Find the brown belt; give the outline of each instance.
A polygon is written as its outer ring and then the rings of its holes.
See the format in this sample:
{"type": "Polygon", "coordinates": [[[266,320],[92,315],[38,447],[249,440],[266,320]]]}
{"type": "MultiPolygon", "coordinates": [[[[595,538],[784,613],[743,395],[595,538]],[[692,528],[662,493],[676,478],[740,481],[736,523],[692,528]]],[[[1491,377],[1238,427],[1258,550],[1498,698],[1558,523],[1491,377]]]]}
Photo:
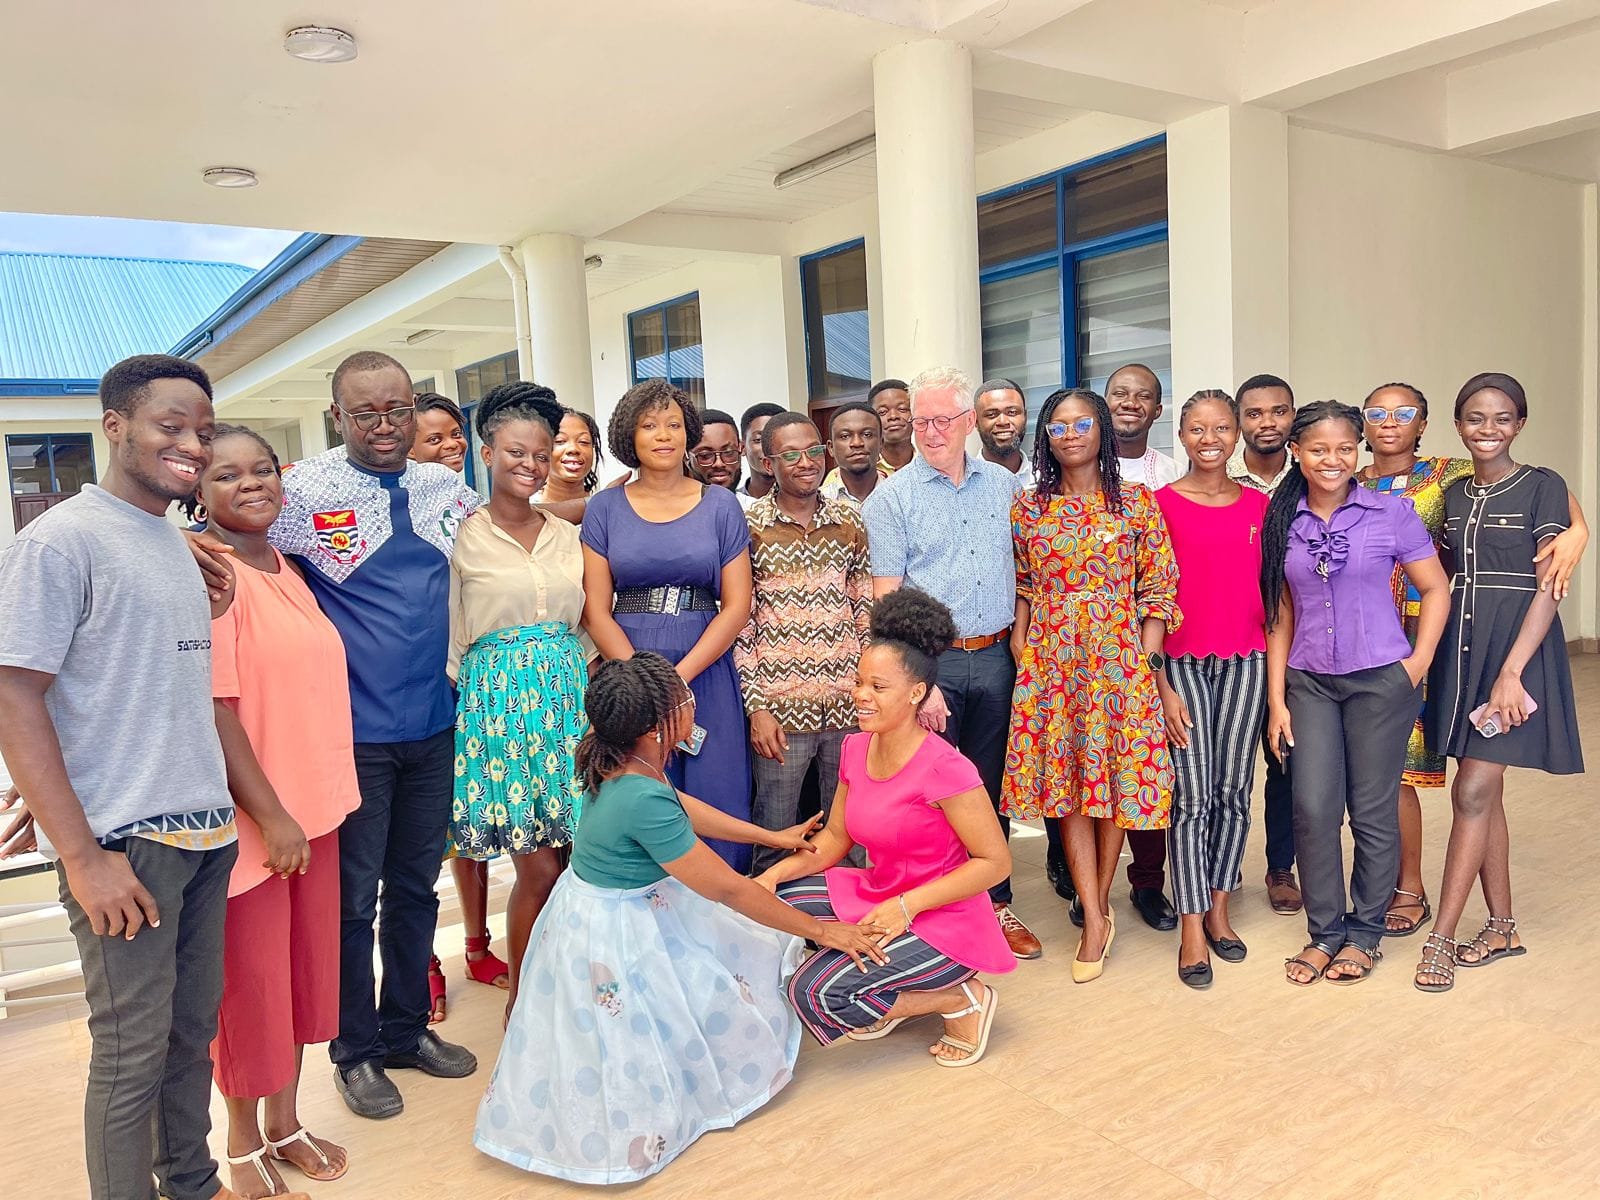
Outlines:
{"type": "Polygon", "coordinates": [[[952,642],[952,648],[968,652],[974,652],[985,649],[1009,637],[1012,627],[1007,627],[990,635],[962,638],[958,638],[952,642]]]}

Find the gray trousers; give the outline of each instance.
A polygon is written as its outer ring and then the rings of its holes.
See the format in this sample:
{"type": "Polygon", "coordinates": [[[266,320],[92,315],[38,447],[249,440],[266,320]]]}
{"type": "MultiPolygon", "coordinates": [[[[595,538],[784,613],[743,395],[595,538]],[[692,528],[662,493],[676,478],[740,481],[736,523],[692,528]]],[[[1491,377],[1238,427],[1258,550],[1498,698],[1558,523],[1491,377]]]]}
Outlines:
{"type": "Polygon", "coordinates": [[[1170,856],[1177,909],[1186,915],[1208,912],[1213,891],[1232,892],[1242,885],[1241,865],[1250,824],[1250,803],[1257,742],[1265,696],[1265,655],[1258,652],[1242,657],[1175,657],[1168,660],[1168,679],[1187,707],[1193,724],[1187,749],[1171,748],[1175,777],[1172,818],[1169,832],[1170,856]]]}
{"type": "Polygon", "coordinates": [[[215,1035],[223,981],[223,943],[228,881],[237,853],[235,844],[204,851],[182,850],[145,839],[129,837],[123,846],[132,870],[157,903],[161,925],[141,929],[132,940],[93,934],[86,915],[71,895],[59,864],[60,893],[78,947],[90,1012],[91,1056],[85,1102],[85,1148],[90,1194],[96,1200],[156,1200],[155,1180],[167,1200],[210,1200],[222,1186],[208,1146],[212,1065],[209,1047],[215,1035]]]}
{"type": "MultiPolygon", "coordinates": [[[[754,791],[751,823],[768,830],[781,830],[795,825],[799,819],[799,802],[803,783],[811,763],[816,761],[822,814],[826,820],[837,789],[842,742],[852,730],[832,730],[804,733],[786,731],[787,747],[782,764],[758,754],[752,754],[754,791]]],[[[767,847],[756,846],[753,853],[752,874],[758,874],[786,856],[786,852],[767,847]]]]}
{"type": "Polygon", "coordinates": [[[1399,867],[1398,787],[1411,730],[1422,703],[1421,691],[1398,662],[1338,676],[1288,668],[1285,688],[1295,742],[1291,753],[1295,850],[1311,940],[1333,952],[1348,941],[1369,952],[1376,950],[1385,932],[1385,915],[1399,867]],[[1347,911],[1341,830],[1347,811],[1355,845],[1347,911]]]}

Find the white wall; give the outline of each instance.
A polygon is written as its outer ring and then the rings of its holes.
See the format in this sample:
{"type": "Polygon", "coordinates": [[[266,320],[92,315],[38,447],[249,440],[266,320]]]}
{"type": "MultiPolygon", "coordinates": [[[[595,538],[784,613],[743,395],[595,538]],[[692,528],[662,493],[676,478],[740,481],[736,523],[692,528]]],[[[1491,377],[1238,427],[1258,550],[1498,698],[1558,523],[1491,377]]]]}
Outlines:
{"type": "MultiPolygon", "coordinates": [[[[1592,486],[1597,463],[1585,460],[1581,433],[1597,401],[1586,362],[1594,352],[1594,330],[1584,323],[1586,280],[1584,186],[1487,164],[1297,128],[1290,130],[1290,378],[1301,401],[1332,397],[1358,404],[1374,386],[1393,380],[1411,382],[1428,394],[1432,418],[1424,443],[1425,453],[1466,455],[1450,419],[1458,386],[1477,372],[1500,369],[1519,378],[1530,396],[1530,421],[1516,448],[1517,459],[1557,469],[1579,495],[1592,486]]],[[[1577,594],[1564,605],[1568,637],[1595,637],[1595,596],[1577,594]]]]}

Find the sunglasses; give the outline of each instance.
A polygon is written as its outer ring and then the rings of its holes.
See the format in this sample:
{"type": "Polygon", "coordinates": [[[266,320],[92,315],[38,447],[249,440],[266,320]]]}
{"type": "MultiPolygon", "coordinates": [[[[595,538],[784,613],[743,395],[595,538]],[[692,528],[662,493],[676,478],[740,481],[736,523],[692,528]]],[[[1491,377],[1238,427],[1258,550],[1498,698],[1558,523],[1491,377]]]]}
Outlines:
{"type": "Polygon", "coordinates": [[[919,433],[926,432],[930,426],[941,434],[948,432],[952,424],[973,410],[967,409],[952,415],[944,415],[933,417],[912,417],[911,424],[914,430],[919,433]]]}
{"type": "Polygon", "coordinates": [[[416,410],[414,406],[389,409],[385,412],[365,412],[353,413],[339,406],[339,411],[363,431],[375,430],[386,418],[393,428],[403,428],[411,425],[415,417],[416,410]]]}
{"type": "Polygon", "coordinates": [[[696,465],[709,466],[720,461],[728,466],[736,464],[742,459],[742,450],[738,448],[726,448],[720,451],[708,448],[693,450],[692,457],[696,465]]]}
{"type": "Polygon", "coordinates": [[[1412,423],[1419,416],[1420,408],[1416,406],[1405,406],[1392,409],[1374,407],[1365,409],[1363,414],[1366,421],[1373,425],[1381,425],[1392,418],[1396,424],[1405,425],[1412,423]]]}
{"type": "Polygon", "coordinates": [[[795,450],[785,451],[772,456],[790,467],[795,466],[804,458],[809,458],[813,460],[821,460],[826,452],[826,448],[819,443],[803,450],[795,450]]]}
{"type": "Polygon", "coordinates": [[[1070,423],[1058,422],[1049,422],[1045,427],[1046,433],[1050,438],[1059,440],[1065,438],[1070,428],[1074,432],[1080,436],[1086,436],[1093,430],[1095,423],[1095,417],[1083,417],[1070,423]]]}

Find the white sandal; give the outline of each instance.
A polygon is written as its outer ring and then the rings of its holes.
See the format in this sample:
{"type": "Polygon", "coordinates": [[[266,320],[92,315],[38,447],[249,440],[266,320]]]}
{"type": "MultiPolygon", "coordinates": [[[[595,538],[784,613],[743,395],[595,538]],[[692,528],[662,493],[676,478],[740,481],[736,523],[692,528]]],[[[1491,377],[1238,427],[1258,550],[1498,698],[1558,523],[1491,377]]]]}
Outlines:
{"type": "Polygon", "coordinates": [[[865,1042],[877,1040],[887,1036],[905,1022],[917,1018],[910,1016],[904,1016],[886,1019],[880,1024],[862,1029],[846,1031],[845,1037],[860,1042],[865,1042]]]}
{"type": "Polygon", "coordinates": [[[947,1034],[941,1036],[938,1043],[966,1053],[964,1058],[950,1059],[935,1055],[935,1061],[939,1066],[953,1069],[971,1066],[980,1060],[985,1053],[998,1003],[998,991],[987,985],[981,985],[985,991],[985,1002],[981,1003],[975,999],[967,983],[963,982],[959,986],[969,1002],[967,1007],[953,1014],[938,1014],[946,1020],[953,1020],[979,1012],[983,1014],[977,1043],[973,1044],[947,1034]]]}
{"type": "Polygon", "coordinates": [[[283,1147],[295,1142],[304,1143],[319,1159],[324,1169],[332,1169],[332,1162],[303,1125],[292,1134],[285,1138],[276,1141],[267,1139],[263,1148],[276,1161],[284,1162],[298,1170],[305,1176],[318,1182],[329,1182],[343,1177],[348,1171],[348,1159],[343,1167],[334,1175],[311,1175],[288,1157],[280,1152],[283,1147]]]}
{"type": "Polygon", "coordinates": [[[281,1197],[301,1196],[305,1193],[291,1193],[274,1181],[271,1172],[266,1165],[264,1160],[269,1151],[270,1142],[240,1157],[225,1156],[225,1160],[230,1167],[254,1166],[264,1184],[269,1190],[264,1200],[281,1197]]]}

